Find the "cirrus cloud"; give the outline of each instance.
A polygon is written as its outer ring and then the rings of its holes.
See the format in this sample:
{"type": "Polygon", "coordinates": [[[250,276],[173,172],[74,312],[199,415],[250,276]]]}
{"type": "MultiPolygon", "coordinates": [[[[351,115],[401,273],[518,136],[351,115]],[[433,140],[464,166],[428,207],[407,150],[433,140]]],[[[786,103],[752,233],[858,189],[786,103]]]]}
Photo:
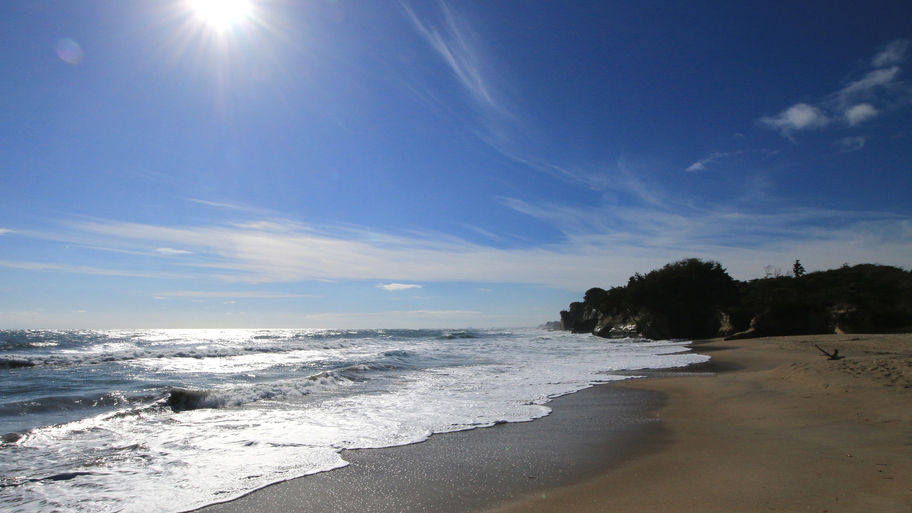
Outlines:
{"type": "Polygon", "coordinates": [[[422,285],[412,284],[391,283],[389,284],[378,284],[377,287],[388,291],[396,291],[412,289],[418,289],[422,288],[422,285]]]}

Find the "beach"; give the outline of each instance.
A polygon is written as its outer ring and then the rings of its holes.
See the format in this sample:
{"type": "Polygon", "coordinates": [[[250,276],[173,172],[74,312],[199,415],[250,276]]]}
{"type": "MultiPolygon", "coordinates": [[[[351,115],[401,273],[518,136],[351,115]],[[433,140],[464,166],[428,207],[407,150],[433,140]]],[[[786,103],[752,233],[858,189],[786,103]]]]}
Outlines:
{"type": "Polygon", "coordinates": [[[712,376],[629,381],[621,386],[666,393],[666,405],[655,412],[668,439],[662,450],[636,457],[589,480],[491,511],[504,512],[623,512],[846,511],[909,512],[912,508],[912,366],[912,336],[906,335],[840,335],[777,337],[738,341],[715,340],[694,345],[696,350],[710,355],[718,363],[739,369],[712,376]],[[837,348],[845,360],[830,361],[814,345],[830,351],[837,348]]]}
{"type": "Polygon", "coordinates": [[[912,504],[912,368],[912,335],[821,335],[726,341],[720,339],[693,343],[694,350],[712,356],[713,361],[685,372],[654,371],[652,378],[602,385],[554,400],[552,415],[535,421],[435,436],[426,442],[403,447],[347,452],[349,467],[270,486],[234,501],[203,509],[210,512],[265,511],[316,511],[326,507],[338,511],[634,512],[793,511],[910,511],[912,504]],[[814,345],[830,351],[837,348],[846,359],[829,360],[814,345]]]}

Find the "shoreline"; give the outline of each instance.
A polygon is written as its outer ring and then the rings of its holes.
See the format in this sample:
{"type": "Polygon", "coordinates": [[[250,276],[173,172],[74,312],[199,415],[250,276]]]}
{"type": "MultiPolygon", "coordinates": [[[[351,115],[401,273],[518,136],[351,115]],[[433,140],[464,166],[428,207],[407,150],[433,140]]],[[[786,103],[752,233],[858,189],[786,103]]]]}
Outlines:
{"type": "Polygon", "coordinates": [[[437,434],[420,443],[386,448],[348,450],[341,452],[348,466],[273,484],[232,500],[193,510],[207,513],[323,511],[356,512],[444,511],[449,512],[475,512],[521,500],[529,494],[546,495],[550,490],[574,484],[601,473],[605,465],[615,465],[644,453],[660,450],[665,438],[663,427],[649,413],[665,404],[663,393],[619,387],[607,382],[556,398],[547,404],[553,411],[547,416],[527,422],[497,424],[491,427],[437,434]]]}
{"type": "Polygon", "coordinates": [[[709,362],[687,368],[640,372],[648,377],[599,385],[551,401],[552,415],[532,421],[437,435],[418,445],[344,452],[349,467],[277,483],[231,501],[202,508],[206,513],[315,511],[325,507],[338,511],[422,511],[506,513],[606,512],[857,511],[912,511],[912,487],[904,476],[912,475],[912,334],[893,335],[829,335],[765,338],[734,341],[694,341],[692,350],[713,357],[709,362]],[[829,361],[814,346],[839,349],[845,360],[829,361]]]}

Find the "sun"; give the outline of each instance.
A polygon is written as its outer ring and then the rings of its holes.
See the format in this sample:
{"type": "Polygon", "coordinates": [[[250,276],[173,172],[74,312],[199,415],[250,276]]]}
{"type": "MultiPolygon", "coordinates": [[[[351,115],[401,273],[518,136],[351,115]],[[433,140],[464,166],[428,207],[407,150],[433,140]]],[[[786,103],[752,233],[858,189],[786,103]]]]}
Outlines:
{"type": "Polygon", "coordinates": [[[253,4],[251,0],[188,0],[190,7],[197,17],[214,28],[219,31],[223,31],[243,21],[249,17],[253,9],[253,4]]]}

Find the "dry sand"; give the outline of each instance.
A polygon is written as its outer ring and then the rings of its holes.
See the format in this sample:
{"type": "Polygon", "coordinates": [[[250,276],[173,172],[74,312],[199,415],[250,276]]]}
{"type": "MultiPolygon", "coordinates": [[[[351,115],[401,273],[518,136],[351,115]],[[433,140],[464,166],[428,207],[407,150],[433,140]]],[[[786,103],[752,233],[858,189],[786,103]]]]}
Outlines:
{"type": "Polygon", "coordinates": [[[912,335],[826,335],[766,338],[737,341],[714,340],[694,345],[696,350],[711,355],[716,362],[740,368],[708,377],[680,377],[626,382],[624,386],[667,393],[667,405],[654,413],[667,428],[656,449],[606,470],[598,476],[573,485],[537,493],[489,512],[751,512],[768,511],[863,512],[912,512],[912,335]],[[814,347],[815,343],[828,350],[836,348],[847,358],[831,362],[814,347]]]}

